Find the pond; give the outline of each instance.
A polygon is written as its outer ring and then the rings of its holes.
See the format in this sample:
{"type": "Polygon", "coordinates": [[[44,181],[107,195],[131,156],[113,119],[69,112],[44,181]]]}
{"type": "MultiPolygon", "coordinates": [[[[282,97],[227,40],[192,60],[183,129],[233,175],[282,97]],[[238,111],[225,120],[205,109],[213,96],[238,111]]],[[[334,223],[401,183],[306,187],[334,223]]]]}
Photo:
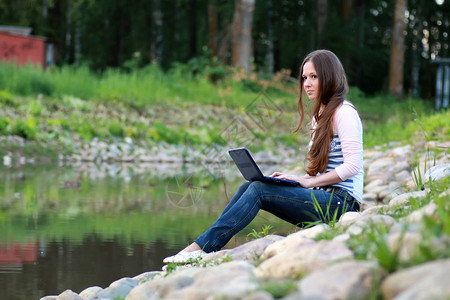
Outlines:
{"type": "MultiPolygon", "coordinates": [[[[134,276],[147,271],[160,270],[162,266],[162,259],[177,252],[191,242],[215,221],[243,180],[235,166],[230,164],[217,166],[164,164],[116,165],[83,163],[78,165],[28,165],[10,168],[0,167],[0,292],[2,299],[37,299],[46,295],[56,295],[69,288],[78,293],[88,287],[97,285],[104,288],[117,279],[134,276]]],[[[257,218],[225,247],[233,247],[253,238],[247,235],[254,229],[259,230],[265,223],[273,226],[272,233],[283,234],[295,231],[296,227],[261,211],[257,218]]],[[[267,174],[277,169],[277,165],[261,167],[267,174]]]]}

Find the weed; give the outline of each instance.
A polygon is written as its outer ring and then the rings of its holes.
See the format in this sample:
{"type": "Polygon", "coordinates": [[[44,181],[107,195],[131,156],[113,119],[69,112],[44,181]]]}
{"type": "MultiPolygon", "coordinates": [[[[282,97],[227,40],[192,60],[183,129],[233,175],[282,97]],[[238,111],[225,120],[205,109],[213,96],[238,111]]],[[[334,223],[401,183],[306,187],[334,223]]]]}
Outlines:
{"type": "Polygon", "coordinates": [[[383,267],[389,272],[395,271],[398,267],[398,251],[391,251],[387,243],[386,237],[389,229],[388,226],[371,224],[364,229],[362,235],[352,236],[348,243],[349,247],[353,249],[356,258],[361,259],[365,259],[376,258],[379,263],[383,267]]]}
{"type": "Polygon", "coordinates": [[[261,231],[258,232],[254,229],[251,230],[253,231],[246,235],[251,237],[255,239],[261,238],[270,234],[270,230],[274,227],[273,226],[264,224],[266,225],[264,225],[262,226],[261,231]]]}
{"type": "Polygon", "coordinates": [[[295,281],[291,279],[283,279],[279,280],[273,279],[268,279],[261,282],[260,283],[260,284],[264,290],[271,294],[274,298],[281,298],[286,296],[296,291],[297,291],[297,285],[295,281]]]}
{"type": "MultiPolygon", "coordinates": [[[[328,204],[326,207],[326,211],[324,212],[321,205],[320,204],[315,196],[311,190],[311,196],[313,200],[313,205],[321,220],[320,220],[313,222],[308,222],[305,227],[311,227],[319,224],[323,222],[327,223],[330,227],[331,228],[335,228],[335,226],[339,219],[338,216],[339,207],[337,207],[331,215],[331,211],[330,213],[331,204],[334,192],[334,188],[330,196],[328,204]]],[[[342,212],[343,213],[347,211],[348,207],[347,203],[346,202],[344,198],[344,206],[342,212]]]]}
{"type": "MultiPolygon", "coordinates": [[[[423,178],[422,179],[422,174],[426,174],[425,173],[430,167],[434,167],[436,164],[436,155],[434,155],[433,160],[433,165],[431,166],[427,166],[428,162],[431,161],[430,156],[430,151],[427,147],[423,170],[421,170],[420,165],[421,164],[417,163],[417,167],[413,169],[413,180],[415,184],[417,189],[424,190],[425,188],[425,182],[427,182],[427,178],[423,178]]],[[[431,186],[432,182],[431,178],[428,178],[428,181],[431,186]]]]}

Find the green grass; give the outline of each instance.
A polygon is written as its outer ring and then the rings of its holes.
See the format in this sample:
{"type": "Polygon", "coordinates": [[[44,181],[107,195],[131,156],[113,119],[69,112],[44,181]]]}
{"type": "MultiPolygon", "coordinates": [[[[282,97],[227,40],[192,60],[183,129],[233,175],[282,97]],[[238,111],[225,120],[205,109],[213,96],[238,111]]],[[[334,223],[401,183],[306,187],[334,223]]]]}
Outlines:
{"type": "MultiPolygon", "coordinates": [[[[33,96],[40,94],[50,97],[60,98],[67,95],[87,100],[110,102],[118,101],[139,107],[165,102],[171,104],[175,104],[186,101],[191,101],[201,104],[208,104],[234,106],[249,104],[262,89],[259,85],[242,81],[236,81],[229,77],[216,84],[212,83],[208,76],[196,76],[179,66],[165,73],[156,65],[152,64],[144,68],[127,72],[117,69],[110,69],[100,74],[95,74],[86,67],[73,67],[67,66],[50,68],[46,70],[29,65],[22,67],[6,63],[0,63],[0,85],[2,89],[16,95],[25,96],[33,96]]],[[[291,96],[271,86],[268,92],[278,98],[291,96]]]]}
{"type": "MultiPolygon", "coordinates": [[[[418,224],[418,232],[422,238],[420,244],[418,252],[407,261],[400,262],[398,251],[393,251],[388,247],[387,238],[390,227],[382,224],[378,225],[372,224],[366,228],[361,235],[352,236],[348,244],[353,250],[357,259],[376,259],[382,267],[390,273],[405,268],[429,261],[440,259],[446,259],[450,257],[450,253],[448,251],[449,243],[447,238],[450,233],[450,206],[447,197],[441,194],[448,188],[449,180],[448,178],[439,182],[427,183],[428,187],[432,187],[430,192],[425,199],[411,199],[409,207],[396,207],[380,212],[391,216],[399,222],[402,218],[432,202],[438,206],[435,212],[432,216],[425,216],[422,221],[418,224]]],[[[400,236],[401,240],[409,225],[405,224],[400,236]]]]}
{"type": "MultiPolygon", "coordinates": [[[[259,100],[269,100],[281,109],[281,116],[264,115],[270,126],[252,129],[260,148],[271,148],[280,143],[293,147],[302,146],[308,137],[308,131],[298,134],[291,134],[298,117],[296,110],[297,92],[296,83],[269,81],[251,76],[246,77],[234,70],[224,71],[220,81],[213,83],[207,70],[194,76],[191,71],[199,69],[194,65],[177,65],[167,72],[163,72],[157,65],[150,65],[144,68],[127,71],[111,69],[99,74],[94,73],[86,67],[57,67],[45,70],[30,66],[20,67],[0,62],[0,108],[7,113],[0,117],[0,135],[17,135],[27,139],[46,142],[55,141],[64,146],[70,146],[71,141],[79,139],[88,140],[95,138],[106,139],[131,137],[135,139],[157,142],[162,141],[175,144],[204,145],[217,140],[222,130],[234,122],[236,116],[242,117],[252,112],[244,109],[260,95],[259,100]],[[204,111],[203,114],[191,113],[197,111],[204,111]],[[212,107],[220,111],[215,113],[212,107]],[[266,94],[259,94],[263,89],[266,94]]],[[[392,96],[380,95],[369,98],[356,88],[351,88],[347,98],[355,104],[361,116],[364,128],[364,148],[370,148],[396,141],[435,140],[447,140],[450,133],[450,111],[435,115],[430,101],[408,99],[398,103],[392,96]]]]}

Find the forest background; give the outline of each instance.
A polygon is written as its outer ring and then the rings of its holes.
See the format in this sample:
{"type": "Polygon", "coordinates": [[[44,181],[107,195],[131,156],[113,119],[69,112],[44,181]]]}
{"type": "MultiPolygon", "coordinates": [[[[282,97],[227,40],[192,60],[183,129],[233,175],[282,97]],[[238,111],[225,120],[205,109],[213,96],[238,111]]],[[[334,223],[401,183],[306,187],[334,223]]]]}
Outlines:
{"type": "MultiPolygon", "coordinates": [[[[343,62],[352,88],[349,97],[357,106],[365,122],[365,142],[368,147],[394,140],[409,139],[414,131],[424,125],[417,123],[405,131],[409,122],[432,110],[435,87],[436,59],[448,57],[450,1],[408,0],[385,1],[379,0],[307,0],[297,1],[247,0],[226,1],[220,0],[139,0],[135,1],[47,0],[10,1],[0,0],[0,19],[3,24],[32,27],[34,35],[41,35],[56,46],[56,65],[43,70],[0,63],[0,105],[5,113],[0,118],[0,134],[17,136],[45,143],[47,148],[54,141],[70,150],[74,141],[129,137],[140,140],[198,145],[212,143],[230,120],[224,117],[224,109],[218,114],[224,118],[209,118],[203,120],[200,112],[197,121],[177,115],[174,107],[187,111],[192,110],[188,103],[219,105],[228,108],[228,115],[232,115],[253,101],[261,91],[295,118],[298,72],[303,57],[312,50],[324,48],[334,51],[343,62]]],[[[273,136],[289,145],[295,145],[295,138],[281,126],[273,136]]],[[[430,130],[445,123],[442,117],[434,117],[430,130]]],[[[261,136],[271,135],[265,131],[261,136]]]]}
{"type": "MultiPolygon", "coordinates": [[[[233,65],[267,75],[286,68],[293,77],[298,77],[299,66],[304,56],[313,50],[320,48],[330,49],[340,57],[348,74],[350,84],[369,94],[388,90],[389,70],[398,65],[404,75],[400,79],[409,95],[429,98],[433,97],[435,71],[432,61],[440,57],[448,57],[450,2],[441,0],[398,0],[394,1],[374,0],[301,0],[297,1],[251,0],[226,1],[222,0],[138,0],[130,2],[119,0],[102,1],[82,0],[28,0],[14,1],[0,0],[0,19],[2,24],[32,27],[34,35],[45,36],[49,42],[56,44],[58,65],[83,65],[100,72],[110,68],[120,68],[126,70],[143,67],[153,62],[166,71],[178,63],[187,63],[199,57],[211,58],[209,65],[233,65]],[[390,61],[390,56],[395,56],[395,61],[390,61]]],[[[209,70],[220,78],[221,70],[209,70]]],[[[202,72],[202,64],[193,72],[202,72]]]]}

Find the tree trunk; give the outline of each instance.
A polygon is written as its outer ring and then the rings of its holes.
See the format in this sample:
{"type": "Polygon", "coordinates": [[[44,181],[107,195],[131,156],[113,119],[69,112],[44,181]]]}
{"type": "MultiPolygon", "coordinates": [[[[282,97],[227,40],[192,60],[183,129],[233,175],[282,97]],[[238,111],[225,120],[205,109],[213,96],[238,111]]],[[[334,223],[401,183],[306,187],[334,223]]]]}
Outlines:
{"type": "Polygon", "coordinates": [[[415,17],[413,22],[413,26],[411,26],[411,30],[413,37],[412,36],[411,55],[411,71],[410,90],[410,94],[413,98],[417,98],[419,95],[419,82],[420,62],[421,40],[423,28],[423,24],[422,19],[420,5],[416,11],[415,17]]]}
{"type": "Polygon", "coordinates": [[[267,10],[268,8],[268,21],[267,19],[268,27],[268,31],[267,48],[266,61],[265,63],[268,74],[273,75],[274,71],[274,51],[273,24],[273,15],[272,0],[268,0],[267,5],[268,5],[267,10]]]}
{"type": "Polygon", "coordinates": [[[64,57],[66,62],[67,63],[71,62],[71,58],[72,38],[72,19],[71,4],[70,1],[67,5],[66,16],[67,16],[66,23],[67,29],[66,27],[65,44],[64,50],[65,48],[65,53],[64,57]]]}
{"type": "Polygon", "coordinates": [[[150,58],[152,62],[156,62],[160,66],[162,65],[163,39],[163,30],[162,32],[163,18],[161,8],[161,4],[159,0],[155,1],[155,6],[152,13],[152,18],[153,20],[151,34],[150,58]]]}
{"type": "Polygon", "coordinates": [[[208,34],[208,46],[211,51],[211,58],[219,56],[218,55],[218,47],[217,26],[217,15],[215,3],[215,0],[209,0],[208,7],[208,29],[209,27],[208,34]]]}
{"type": "Polygon", "coordinates": [[[230,52],[231,42],[231,33],[232,27],[229,23],[224,26],[224,28],[219,39],[220,42],[218,48],[218,58],[221,63],[225,65],[229,63],[230,52]]]}
{"type": "Polygon", "coordinates": [[[317,22],[318,42],[318,47],[320,48],[324,48],[325,46],[325,40],[323,36],[323,33],[325,25],[327,18],[327,0],[318,0],[317,3],[317,22]]]}
{"type": "Polygon", "coordinates": [[[197,9],[196,0],[193,0],[189,1],[189,16],[188,20],[189,24],[189,49],[188,58],[190,59],[196,56],[197,54],[197,20],[196,13],[197,9]]]}
{"type": "Polygon", "coordinates": [[[394,16],[394,22],[392,34],[391,47],[390,65],[389,78],[389,89],[390,93],[396,96],[400,102],[403,98],[403,89],[404,55],[405,46],[404,41],[404,32],[406,29],[406,22],[405,18],[406,4],[406,0],[396,0],[394,16]]]}
{"type": "Polygon", "coordinates": [[[352,0],[341,0],[341,15],[342,19],[347,19],[351,10],[352,6],[352,0]]]}
{"type": "Polygon", "coordinates": [[[252,53],[252,38],[251,34],[255,1],[256,0],[237,0],[236,4],[233,18],[232,35],[232,64],[235,66],[242,67],[246,72],[250,72],[251,68],[250,62],[252,53]]]}

